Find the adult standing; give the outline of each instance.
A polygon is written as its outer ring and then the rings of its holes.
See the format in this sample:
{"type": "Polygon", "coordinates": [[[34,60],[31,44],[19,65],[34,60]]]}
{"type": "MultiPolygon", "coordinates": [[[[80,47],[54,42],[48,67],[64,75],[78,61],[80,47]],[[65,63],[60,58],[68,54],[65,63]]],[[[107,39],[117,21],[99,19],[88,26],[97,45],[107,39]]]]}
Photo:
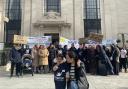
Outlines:
{"type": "Polygon", "coordinates": [[[63,51],[63,55],[66,59],[66,56],[68,49],[67,45],[64,45],[63,51]]]}
{"type": "Polygon", "coordinates": [[[125,48],[122,48],[121,50],[120,63],[120,71],[122,71],[122,67],[124,67],[126,73],[127,71],[127,52],[125,48]]]}
{"type": "Polygon", "coordinates": [[[77,52],[78,57],[83,63],[84,61],[84,53],[83,44],[81,44],[78,49],[77,52]]]}
{"type": "Polygon", "coordinates": [[[99,63],[98,70],[98,74],[104,75],[104,76],[108,74],[114,74],[113,69],[113,67],[107,55],[106,54],[106,53],[102,46],[98,45],[97,44],[96,50],[97,54],[96,57],[98,60],[98,65],[99,63]]]}
{"type": "Polygon", "coordinates": [[[119,75],[119,64],[120,52],[119,48],[115,45],[111,45],[112,55],[112,59],[111,60],[113,61],[111,61],[114,68],[114,73],[115,75],[119,75]]]}
{"type": "Polygon", "coordinates": [[[30,54],[31,56],[31,48],[30,50],[29,45],[26,45],[26,48],[24,50],[24,54],[30,54]]]}
{"type": "Polygon", "coordinates": [[[68,89],[88,89],[89,88],[89,84],[86,77],[85,71],[84,64],[78,59],[73,51],[68,51],[66,56],[67,62],[69,65],[69,71],[66,75],[67,81],[67,85],[68,89]],[[81,81],[81,79],[83,80],[85,81],[81,81]]]}
{"type": "Polygon", "coordinates": [[[90,45],[88,50],[88,54],[89,66],[90,73],[93,75],[96,75],[97,74],[98,62],[96,58],[96,51],[95,46],[91,45],[90,45]]]}
{"type": "Polygon", "coordinates": [[[53,71],[52,70],[53,64],[53,60],[55,59],[56,55],[56,50],[54,45],[53,44],[51,45],[50,46],[48,50],[49,52],[48,60],[49,64],[49,72],[53,71]]]}
{"type": "Polygon", "coordinates": [[[77,50],[74,45],[75,44],[72,44],[70,49],[69,50],[74,52],[77,57],[78,55],[77,54],[77,50]]]}
{"type": "Polygon", "coordinates": [[[33,59],[32,63],[34,70],[34,72],[38,73],[39,61],[38,48],[38,46],[36,44],[32,49],[32,61],[33,59]]]}
{"type": "Polygon", "coordinates": [[[22,70],[21,72],[22,68],[21,66],[22,64],[22,55],[20,50],[20,46],[21,45],[15,44],[13,48],[11,50],[9,56],[11,63],[11,73],[10,77],[14,76],[13,75],[14,69],[16,66],[16,76],[20,77],[18,76],[21,75],[22,75],[22,70]]]}
{"type": "Polygon", "coordinates": [[[48,69],[48,59],[49,53],[47,48],[43,45],[41,45],[39,51],[39,60],[40,72],[42,73],[44,69],[44,73],[47,73],[48,69]]]}

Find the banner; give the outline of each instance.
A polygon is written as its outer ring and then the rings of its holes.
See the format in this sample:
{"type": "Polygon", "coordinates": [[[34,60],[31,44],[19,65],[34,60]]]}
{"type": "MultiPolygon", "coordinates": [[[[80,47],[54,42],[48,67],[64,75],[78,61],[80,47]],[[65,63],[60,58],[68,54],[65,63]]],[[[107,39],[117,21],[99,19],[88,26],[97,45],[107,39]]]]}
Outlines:
{"type": "Polygon", "coordinates": [[[27,43],[31,48],[35,45],[37,44],[38,45],[44,45],[48,46],[52,43],[52,39],[51,36],[43,36],[41,37],[28,37],[28,39],[27,43]]]}
{"type": "Polygon", "coordinates": [[[18,44],[27,44],[28,37],[19,35],[14,35],[13,43],[18,44]]]}
{"type": "Polygon", "coordinates": [[[103,40],[102,43],[102,44],[108,46],[106,45],[117,44],[116,39],[105,39],[107,40],[103,40]]]}
{"type": "Polygon", "coordinates": [[[65,45],[69,46],[67,47],[70,48],[73,43],[76,48],[79,48],[79,45],[78,40],[70,40],[63,37],[60,37],[60,41],[59,44],[63,47],[65,45]]]}

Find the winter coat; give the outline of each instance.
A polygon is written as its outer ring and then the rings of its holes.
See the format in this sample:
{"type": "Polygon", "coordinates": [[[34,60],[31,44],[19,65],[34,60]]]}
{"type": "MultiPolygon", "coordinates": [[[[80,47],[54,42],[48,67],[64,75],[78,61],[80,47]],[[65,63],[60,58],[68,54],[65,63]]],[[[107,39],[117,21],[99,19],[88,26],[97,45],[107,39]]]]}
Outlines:
{"type": "Polygon", "coordinates": [[[84,62],[84,49],[79,48],[77,51],[78,57],[80,60],[84,62]]]}
{"type": "Polygon", "coordinates": [[[119,48],[115,47],[115,49],[114,49],[112,57],[114,59],[111,61],[118,62],[119,64],[120,52],[119,48]]]}
{"type": "Polygon", "coordinates": [[[54,60],[54,59],[56,56],[56,49],[54,48],[50,48],[49,51],[49,60],[54,60]]]}
{"type": "Polygon", "coordinates": [[[46,48],[44,49],[39,49],[39,65],[48,65],[48,59],[49,53],[47,49],[46,48]]]}
{"type": "Polygon", "coordinates": [[[37,67],[39,64],[39,59],[38,50],[34,49],[32,49],[32,57],[33,63],[32,61],[33,66],[37,67]]]}
{"type": "Polygon", "coordinates": [[[17,50],[14,46],[10,51],[9,57],[11,62],[13,62],[17,63],[22,62],[22,56],[20,50],[17,50]]]}

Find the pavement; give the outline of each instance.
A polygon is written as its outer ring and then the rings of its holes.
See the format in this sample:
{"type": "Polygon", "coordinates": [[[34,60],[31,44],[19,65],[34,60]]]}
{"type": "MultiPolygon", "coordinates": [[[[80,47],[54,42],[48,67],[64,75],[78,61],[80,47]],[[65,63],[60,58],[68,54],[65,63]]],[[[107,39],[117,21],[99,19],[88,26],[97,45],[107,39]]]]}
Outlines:
{"type": "MultiPolygon", "coordinates": [[[[0,70],[0,89],[55,89],[54,87],[53,74],[35,74],[32,78],[31,74],[27,74],[22,77],[18,77],[20,78],[13,76],[15,77],[10,78],[9,76],[9,72],[6,72],[2,70],[0,70]]],[[[89,80],[90,88],[88,89],[128,89],[128,73],[120,73],[120,75],[118,76],[101,76],[91,75],[87,74],[88,82],[89,80]]]]}

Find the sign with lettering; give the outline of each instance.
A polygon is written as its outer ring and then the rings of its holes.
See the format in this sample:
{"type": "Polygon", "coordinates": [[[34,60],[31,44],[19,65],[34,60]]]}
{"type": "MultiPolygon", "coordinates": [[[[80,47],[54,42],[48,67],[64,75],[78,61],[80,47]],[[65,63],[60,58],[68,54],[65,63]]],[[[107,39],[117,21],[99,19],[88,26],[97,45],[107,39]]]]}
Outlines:
{"type": "Polygon", "coordinates": [[[16,44],[27,44],[27,41],[28,37],[19,35],[14,35],[13,43],[16,44]]]}
{"type": "Polygon", "coordinates": [[[97,42],[102,42],[103,36],[104,35],[93,33],[91,33],[89,37],[89,39],[97,42]]]}

